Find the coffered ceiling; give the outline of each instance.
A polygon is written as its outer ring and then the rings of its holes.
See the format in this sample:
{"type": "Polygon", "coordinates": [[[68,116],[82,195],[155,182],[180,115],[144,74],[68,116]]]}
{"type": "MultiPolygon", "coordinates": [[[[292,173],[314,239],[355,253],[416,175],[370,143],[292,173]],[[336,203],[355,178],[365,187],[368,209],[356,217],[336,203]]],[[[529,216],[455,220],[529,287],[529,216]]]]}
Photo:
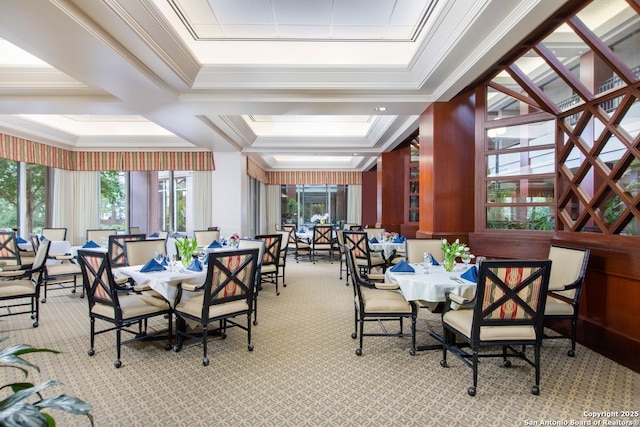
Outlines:
{"type": "Polygon", "coordinates": [[[418,117],[432,102],[448,100],[470,83],[565,2],[554,0],[101,0],[0,0],[0,131],[73,150],[242,151],[267,170],[292,169],[364,170],[374,165],[378,155],[395,147],[418,128],[418,117]]]}

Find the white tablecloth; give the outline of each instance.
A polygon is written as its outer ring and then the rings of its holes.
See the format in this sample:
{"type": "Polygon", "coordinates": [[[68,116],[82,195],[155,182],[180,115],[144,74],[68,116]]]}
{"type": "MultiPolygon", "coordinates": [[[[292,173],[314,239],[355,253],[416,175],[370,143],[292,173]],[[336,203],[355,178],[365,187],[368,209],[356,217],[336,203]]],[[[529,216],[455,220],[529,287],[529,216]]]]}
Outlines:
{"type": "Polygon", "coordinates": [[[381,242],[376,243],[368,243],[371,250],[379,251],[382,250],[384,255],[385,259],[388,259],[393,252],[393,250],[400,251],[404,250],[405,246],[405,243],[381,242]]]}
{"type": "MultiPolygon", "coordinates": [[[[191,283],[199,285],[204,284],[206,277],[206,269],[201,272],[196,272],[187,270],[180,265],[173,271],[166,270],[157,272],[147,272],[149,273],[140,272],[142,265],[134,266],[120,267],[113,273],[118,277],[130,277],[139,285],[148,284],[150,287],[158,292],[173,305],[177,292],[177,285],[180,283],[191,283]]],[[[194,293],[184,292],[182,299],[187,299],[194,293]]]]}
{"type": "Polygon", "coordinates": [[[461,278],[462,284],[450,278],[455,277],[459,278],[464,271],[462,265],[457,265],[453,272],[446,272],[443,266],[432,266],[430,274],[426,274],[424,267],[420,264],[409,264],[415,269],[416,273],[396,273],[392,272],[388,268],[385,274],[385,282],[398,284],[402,293],[408,301],[415,301],[419,300],[431,302],[441,302],[445,301],[445,292],[452,292],[465,298],[471,299],[475,293],[476,284],[461,278]]]}

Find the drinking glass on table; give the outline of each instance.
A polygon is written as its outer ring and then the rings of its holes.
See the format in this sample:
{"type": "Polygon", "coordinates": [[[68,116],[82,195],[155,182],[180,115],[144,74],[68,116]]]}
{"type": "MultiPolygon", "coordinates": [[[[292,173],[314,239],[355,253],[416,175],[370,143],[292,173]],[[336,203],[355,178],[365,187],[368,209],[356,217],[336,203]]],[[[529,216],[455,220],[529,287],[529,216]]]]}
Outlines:
{"type": "Polygon", "coordinates": [[[205,259],[206,261],[207,253],[205,250],[200,250],[198,253],[198,259],[200,262],[200,263],[204,265],[205,259]]]}
{"type": "Polygon", "coordinates": [[[431,269],[432,263],[433,263],[431,254],[425,252],[424,254],[423,252],[423,265],[427,274],[429,274],[431,269]]]}
{"type": "Polygon", "coordinates": [[[157,263],[162,264],[164,260],[164,254],[160,251],[155,251],[155,253],[154,258],[157,263]]]}
{"type": "Polygon", "coordinates": [[[468,254],[466,256],[462,256],[461,259],[464,265],[464,269],[466,270],[467,269],[469,264],[471,260],[471,256],[468,254]]]}
{"type": "Polygon", "coordinates": [[[170,255],[168,263],[169,265],[169,271],[172,272],[174,271],[176,264],[176,256],[177,255],[174,254],[170,255]]]}

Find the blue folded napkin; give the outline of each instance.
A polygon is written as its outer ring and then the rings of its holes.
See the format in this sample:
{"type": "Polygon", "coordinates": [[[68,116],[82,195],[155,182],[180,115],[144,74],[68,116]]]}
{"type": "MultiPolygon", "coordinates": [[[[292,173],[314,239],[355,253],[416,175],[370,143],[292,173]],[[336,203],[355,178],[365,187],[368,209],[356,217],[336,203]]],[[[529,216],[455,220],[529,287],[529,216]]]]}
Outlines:
{"type": "Polygon", "coordinates": [[[96,248],[100,247],[99,245],[92,240],[91,240],[87,242],[81,247],[84,248],[96,248]]]}
{"type": "Polygon", "coordinates": [[[187,270],[199,272],[203,271],[203,266],[201,262],[196,258],[195,260],[194,258],[190,265],[186,268],[187,270]]]}
{"type": "Polygon", "coordinates": [[[378,243],[378,241],[376,237],[372,237],[370,240],[370,243],[378,243]]]}
{"type": "Polygon", "coordinates": [[[24,244],[28,242],[23,238],[21,236],[17,236],[16,241],[19,244],[24,244]]]}
{"type": "Polygon", "coordinates": [[[161,271],[165,270],[165,267],[163,266],[154,259],[152,259],[146,263],[141,269],[140,272],[152,272],[161,271]]]}
{"type": "Polygon", "coordinates": [[[403,236],[399,236],[394,239],[393,243],[404,243],[405,239],[405,237],[403,236]]]}
{"type": "Polygon", "coordinates": [[[468,270],[463,273],[460,277],[474,283],[477,283],[477,270],[476,266],[471,266],[468,270]]]}
{"type": "Polygon", "coordinates": [[[217,240],[213,240],[208,247],[209,248],[221,248],[222,246],[217,240]]]}
{"type": "Polygon", "coordinates": [[[154,238],[158,238],[159,236],[160,235],[156,232],[154,232],[154,233],[149,236],[149,237],[154,238]]]}
{"type": "Polygon", "coordinates": [[[404,260],[402,260],[396,264],[392,267],[390,269],[391,272],[415,273],[415,269],[404,260]]]}
{"type": "Polygon", "coordinates": [[[431,254],[432,264],[434,266],[438,266],[440,265],[438,261],[436,259],[431,253],[430,256],[431,254]]]}

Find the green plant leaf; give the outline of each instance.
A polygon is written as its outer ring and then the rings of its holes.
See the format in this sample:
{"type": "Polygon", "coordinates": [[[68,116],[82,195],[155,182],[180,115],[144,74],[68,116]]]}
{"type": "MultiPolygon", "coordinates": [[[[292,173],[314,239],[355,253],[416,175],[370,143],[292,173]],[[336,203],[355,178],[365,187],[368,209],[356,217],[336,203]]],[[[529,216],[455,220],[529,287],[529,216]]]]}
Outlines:
{"type": "Polygon", "coordinates": [[[92,410],[92,406],[82,400],[75,397],[68,396],[63,394],[37,402],[33,405],[39,408],[51,408],[65,411],[65,412],[77,415],[84,415],[92,410]]]}
{"type": "Polygon", "coordinates": [[[8,427],[22,427],[26,426],[41,427],[47,427],[51,425],[45,416],[45,414],[41,414],[39,410],[33,405],[26,403],[22,403],[13,406],[5,410],[0,411],[0,425],[8,427]]]}

